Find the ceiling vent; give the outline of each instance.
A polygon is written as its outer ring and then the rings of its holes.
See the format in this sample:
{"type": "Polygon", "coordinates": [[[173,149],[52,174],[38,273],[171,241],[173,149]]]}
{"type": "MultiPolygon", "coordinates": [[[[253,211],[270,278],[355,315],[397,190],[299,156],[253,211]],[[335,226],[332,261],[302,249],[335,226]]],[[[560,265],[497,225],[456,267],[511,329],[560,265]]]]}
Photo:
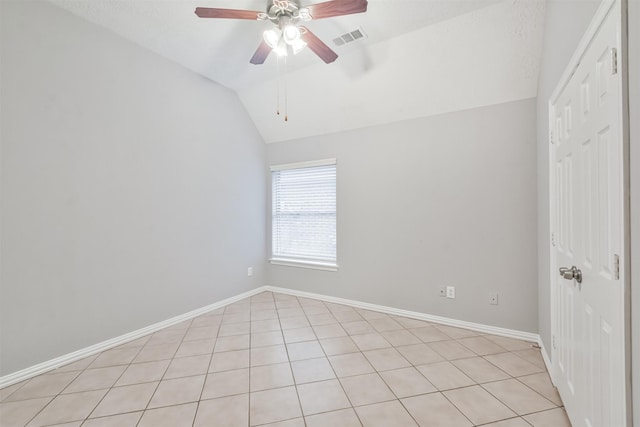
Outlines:
{"type": "Polygon", "coordinates": [[[333,41],[336,46],[340,46],[358,41],[367,38],[366,34],[364,32],[360,26],[359,28],[341,35],[333,39],[333,41]]]}

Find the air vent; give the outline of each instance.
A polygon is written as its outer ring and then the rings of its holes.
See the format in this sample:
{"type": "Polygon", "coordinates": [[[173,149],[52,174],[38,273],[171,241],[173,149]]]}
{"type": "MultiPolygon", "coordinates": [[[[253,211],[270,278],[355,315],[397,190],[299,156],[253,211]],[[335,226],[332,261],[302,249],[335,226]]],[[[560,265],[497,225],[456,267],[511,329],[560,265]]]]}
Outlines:
{"type": "Polygon", "coordinates": [[[359,28],[341,35],[333,39],[334,44],[337,46],[342,46],[366,38],[366,35],[360,26],[359,28]]]}
{"type": "Polygon", "coordinates": [[[353,40],[357,40],[363,38],[364,36],[363,31],[362,33],[361,29],[357,29],[353,31],[349,34],[355,39],[353,40]]]}
{"type": "Polygon", "coordinates": [[[349,43],[354,41],[355,40],[351,34],[352,33],[347,33],[341,36],[345,43],[349,43]]]}

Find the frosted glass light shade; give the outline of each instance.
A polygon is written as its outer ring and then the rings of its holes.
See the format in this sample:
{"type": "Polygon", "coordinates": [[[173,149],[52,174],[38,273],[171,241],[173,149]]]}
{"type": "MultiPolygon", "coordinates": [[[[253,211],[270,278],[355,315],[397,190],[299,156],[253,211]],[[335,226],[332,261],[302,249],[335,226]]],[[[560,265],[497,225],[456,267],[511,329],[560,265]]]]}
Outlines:
{"type": "Polygon", "coordinates": [[[307,45],[302,39],[298,39],[293,43],[291,45],[293,52],[294,55],[298,53],[304,49],[307,45]]]}
{"type": "Polygon", "coordinates": [[[300,31],[295,25],[286,25],[283,30],[283,37],[286,43],[290,45],[293,45],[296,41],[300,39],[301,36],[300,31]]]}
{"type": "Polygon", "coordinates": [[[263,38],[267,45],[273,49],[277,48],[278,44],[280,40],[280,35],[278,30],[274,28],[273,29],[267,30],[263,33],[263,38]]]}
{"type": "Polygon", "coordinates": [[[288,46],[284,41],[283,39],[280,39],[277,45],[273,50],[277,55],[281,57],[284,56],[288,56],[288,46]]]}

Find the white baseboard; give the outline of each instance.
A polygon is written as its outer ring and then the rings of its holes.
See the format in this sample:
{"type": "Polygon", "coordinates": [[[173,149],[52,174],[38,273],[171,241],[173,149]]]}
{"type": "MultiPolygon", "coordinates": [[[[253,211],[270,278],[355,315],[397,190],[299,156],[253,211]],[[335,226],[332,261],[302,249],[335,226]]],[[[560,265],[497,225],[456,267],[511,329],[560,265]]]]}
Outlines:
{"type": "Polygon", "coordinates": [[[324,301],[340,304],[347,305],[358,308],[382,312],[384,313],[416,319],[450,326],[457,327],[500,336],[533,342],[537,344],[541,343],[539,334],[503,328],[470,322],[400,309],[379,305],[341,298],[306,292],[271,286],[263,286],[264,290],[324,301]]]}
{"type": "Polygon", "coordinates": [[[541,348],[541,352],[548,371],[551,372],[551,365],[539,335],[532,333],[486,325],[389,307],[341,298],[271,286],[262,286],[257,288],[172,318],[96,344],[7,375],[0,378],[0,388],[3,388],[89,356],[123,344],[159,330],[193,318],[265,291],[273,292],[313,299],[396,315],[450,326],[463,328],[485,333],[537,343],[541,348]]]}
{"type": "Polygon", "coordinates": [[[351,306],[364,309],[382,312],[389,314],[412,318],[445,325],[462,328],[504,337],[527,341],[535,343],[540,347],[541,354],[548,372],[552,373],[552,365],[545,347],[539,334],[503,328],[470,322],[449,318],[410,311],[379,305],[341,298],[271,286],[262,286],[263,290],[291,295],[351,306]]]}
{"type": "Polygon", "coordinates": [[[264,291],[264,287],[260,287],[200,308],[191,311],[137,330],[64,355],[19,371],[0,377],[0,389],[25,380],[38,375],[89,356],[123,344],[159,330],[193,318],[225,306],[264,291]]]}

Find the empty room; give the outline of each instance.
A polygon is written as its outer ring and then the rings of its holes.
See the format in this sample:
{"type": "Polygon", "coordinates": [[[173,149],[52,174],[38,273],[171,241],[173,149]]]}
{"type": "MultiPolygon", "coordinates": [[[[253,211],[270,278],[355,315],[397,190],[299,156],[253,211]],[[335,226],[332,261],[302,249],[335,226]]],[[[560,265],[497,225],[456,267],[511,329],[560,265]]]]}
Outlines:
{"type": "Polygon", "coordinates": [[[0,427],[174,427],[640,427],[640,23],[639,0],[0,0],[0,427]]]}

